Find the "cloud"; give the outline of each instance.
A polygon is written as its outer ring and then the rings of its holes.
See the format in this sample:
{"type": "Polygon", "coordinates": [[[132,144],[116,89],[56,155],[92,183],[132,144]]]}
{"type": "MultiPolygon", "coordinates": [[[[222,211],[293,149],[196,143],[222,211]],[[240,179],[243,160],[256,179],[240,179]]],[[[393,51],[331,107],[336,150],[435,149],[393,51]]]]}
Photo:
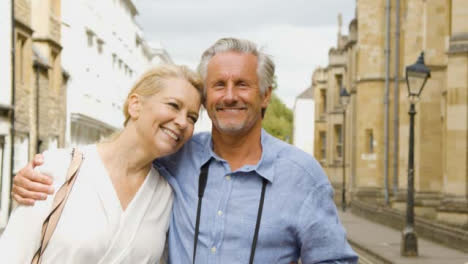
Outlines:
{"type": "Polygon", "coordinates": [[[163,32],[167,34],[174,34],[192,32],[216,32],[237,31],[260,26],[272,26],[280,24],[286,24],[300,26],[322,26],[336,24],[338,11],[345,9],[347,13],[353,13],[354,7],[354,0],[287,0],[239,0],[235,1],[203,0],[198,1],[188,0],[157,1],[151,0],[141,0],[136,2],[140,9],[139,21],[144,25],[152,25],[144,29],[151,34],[157,34],[163,32]]]}
{"type": "Polygon", "coordinates": [[[136,4],[140,13],[138,20],[144,31],[147,39],[160,41],[176,63],[185,64],[195,68],[203,51],[221,37],[237,37],[249,39],[264,47],[265,51],[273,55],[277,68],[276,72],[279,88],[277,92],[280,98],[291,108],[295,97],[310,85],[310,79],[314,68],[320,65],[325,66],[327,62],[329,48],[336,44],[337,28],[337,16],[339,12],[343,12],[343,32],[347,32],[347,25],[354,15],[355,0],[242,0],[233,1],[211,0],[137,0],[136,4]]]}

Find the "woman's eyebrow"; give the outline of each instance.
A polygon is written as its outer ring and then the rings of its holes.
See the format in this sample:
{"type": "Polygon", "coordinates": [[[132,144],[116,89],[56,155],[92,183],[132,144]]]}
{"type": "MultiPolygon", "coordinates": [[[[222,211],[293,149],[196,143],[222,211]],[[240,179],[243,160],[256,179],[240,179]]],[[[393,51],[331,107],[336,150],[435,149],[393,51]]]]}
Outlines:
{"type": "Polygon", "coordinates": [[[170,99],[174,100],[181,104],[183,104],[183,102],[179,99],[177,97],[171,96],[167,96],[163,98],[167,100],[170,99]]]}
{"type": "Polygon", "coordinates": [[[191,114],[197,117],[198,119],[199,114],[197,112],[193,111],[189,111],[189,114],[191,114]]]}

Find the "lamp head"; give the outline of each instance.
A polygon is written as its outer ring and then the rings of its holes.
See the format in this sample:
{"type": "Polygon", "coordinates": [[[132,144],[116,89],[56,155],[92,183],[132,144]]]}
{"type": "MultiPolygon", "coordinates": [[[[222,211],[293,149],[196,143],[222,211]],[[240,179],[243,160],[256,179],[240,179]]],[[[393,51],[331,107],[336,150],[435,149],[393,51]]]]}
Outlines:
{"type": "Polygon", "coordinates": [[[415,100],[419,99],[419,97],[427,81],[430,76],[430,72],[429,68],[425,65],[424,58],[424,52],[421,53],[415,64],[406,67],[406,79],[408,91],[408,96],[411,100],[415,100]]]}
{"type": "Polygon", "coordinates": [[[345,109],[348,104],[350,99],[350,95],[344,86],[342,86],[340,92],[340,101],[343,107],[344,107],[345,109]]]}

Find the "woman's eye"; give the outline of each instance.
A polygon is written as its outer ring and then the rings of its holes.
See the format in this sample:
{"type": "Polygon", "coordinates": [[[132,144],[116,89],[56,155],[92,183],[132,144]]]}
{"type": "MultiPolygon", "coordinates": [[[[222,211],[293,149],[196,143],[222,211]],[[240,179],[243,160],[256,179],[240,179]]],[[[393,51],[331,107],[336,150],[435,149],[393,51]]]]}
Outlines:
{"type": "Polygon", "coordinates": [[[169,105],[173,108],[177,110],[179,109],[179,105],[175,103],[171,102],[167,104],[169,105]]]}
{"type": "Polygon", "coordinates": [[[194,124],[197,122],[197,118],[193,116],[190,116],[188,117],[190,121],[194,124]]]}

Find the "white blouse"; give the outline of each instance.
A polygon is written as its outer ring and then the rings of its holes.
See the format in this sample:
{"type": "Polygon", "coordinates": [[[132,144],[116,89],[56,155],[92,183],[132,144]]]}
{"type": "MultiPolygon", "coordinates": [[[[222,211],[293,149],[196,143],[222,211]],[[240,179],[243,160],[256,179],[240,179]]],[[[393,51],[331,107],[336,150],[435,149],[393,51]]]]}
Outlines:
{"type": "MultiPolygon", "coordinates": [[[[98,154],[96,145],[90,145],[82,148],[84,159],[77,178],[57,226],[42,257],[42,264],[55,263],[126,263],[130,264],[141,263],[159,263],[164,250],[166,235],[168,229],[172,206],[173,196],[171,188],[164,178],[152,167],[144,182],[124,212],[110,178],[98,154]]],[[[30,263],[40,243],[42,224],[50,210],[55,195],[50,195],[46,201],[37,201],[34,206],[20,206],[15,209],[3,234],[0,238],[0,263],[22,264],[30,263]]],[[[54,187],[56,191],[64,183],[71,156],[70,148],[44,152],[44,165],[36,168],[41,172],[51,175],[54,179],[54,187]]]]}

